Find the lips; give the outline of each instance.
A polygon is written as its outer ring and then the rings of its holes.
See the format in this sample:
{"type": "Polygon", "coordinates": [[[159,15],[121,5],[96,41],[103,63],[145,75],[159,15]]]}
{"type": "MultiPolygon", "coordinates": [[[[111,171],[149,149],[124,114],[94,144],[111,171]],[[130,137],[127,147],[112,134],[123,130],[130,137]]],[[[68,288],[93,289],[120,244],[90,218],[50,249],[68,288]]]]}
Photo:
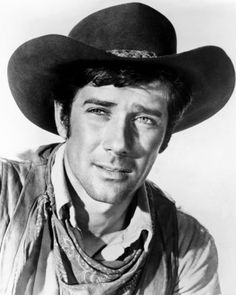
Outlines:
{"type": "Polygon", "coordinates": [[[102,164],[97,164],[98,167],[99,165],[99,167],[104,169],[108,171],[115,172],[127,173],[131,173],[132,171],[131,169],[120,167],[115,167],[102,164]]]}
{"type": "Polygon", "coordinates": [[[105,164],[101,163],[94,163],[95,166],[105,178],[115,179],[120,180],[126,179],[128,176],[128,174],[132,173],[132,169],[131,169],[127,167],[118,167],[105,164]]]}

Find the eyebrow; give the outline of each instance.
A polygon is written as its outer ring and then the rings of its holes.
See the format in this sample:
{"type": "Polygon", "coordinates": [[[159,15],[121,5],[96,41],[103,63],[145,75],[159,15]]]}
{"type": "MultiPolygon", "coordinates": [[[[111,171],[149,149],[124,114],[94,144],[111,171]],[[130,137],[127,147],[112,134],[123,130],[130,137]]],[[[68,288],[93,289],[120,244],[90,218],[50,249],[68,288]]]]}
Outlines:
{"type": "Polygon", "coordinates": [[[117,105],[118,104],[108,101],[106,101],[94,98],[90,98],[90,99],[85,100],[83,104],[83,106],[87,104],[93,104],[106,107],[112,107],[117,105]]]}
{"type": "Polygon", "coordinates": [[[156,109],[154,109],[148,108],[138,104],[135,104],[135,109],[139,112],[141,112],[151,115],[158,117],[161,117],[162,116],[162,112],[160,110],[156,109]]]}

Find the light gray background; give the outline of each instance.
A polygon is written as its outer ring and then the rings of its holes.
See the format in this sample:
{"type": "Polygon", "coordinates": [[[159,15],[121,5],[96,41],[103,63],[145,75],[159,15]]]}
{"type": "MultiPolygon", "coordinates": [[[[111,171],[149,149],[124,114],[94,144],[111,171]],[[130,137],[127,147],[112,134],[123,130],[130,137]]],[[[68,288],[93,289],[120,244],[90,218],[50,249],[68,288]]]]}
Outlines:
{"type": "MultiPolygon", "coordinates": [[[[225,108],[209,120],[195,127],[173,136],[169,148],[161,155],[151,171],[150,178],[171,194],[178,204],[186,211],[198,218],[209,230],[215,238],[219,254],[219,270],[223,294],[236,294],[235,281],[234,283],[236,258],[235,250],[236,246],[236,215],[235,211],[236,197],[236,100],[235,93],[225,108]]],[[[17,46],[27,40],[37,36],[52,33],[67,34],[77,21],[92,12],[105,7],[130,1],[108,0],[43,0],[39,1],[23,0],[1,0],[0,5],[0,97],[0,154],[5,157],[13,157],[22,150],[39,145],[60,140],[59,138],[48,133],[31,124],[19,111],[12,98],[8,87],[6,75],[8,59],[17,46]]],[[[174,25],[177,31],[179,52],[206,45],[217,45],[224,48],[235,64],[236,60],[236,39],[235,35],[236,19],[236,0],[143,0],[143,2],[157,9],[168,17],[174,25]]]]}

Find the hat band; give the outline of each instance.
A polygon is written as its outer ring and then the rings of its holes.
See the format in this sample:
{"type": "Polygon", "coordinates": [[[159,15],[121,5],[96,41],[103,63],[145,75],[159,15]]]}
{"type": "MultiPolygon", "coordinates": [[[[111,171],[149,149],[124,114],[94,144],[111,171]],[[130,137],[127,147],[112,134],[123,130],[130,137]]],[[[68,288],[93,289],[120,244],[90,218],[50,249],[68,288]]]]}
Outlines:
{"type": "Polygon", "coordinates": [[[132,58],[157,58],[157,56],[155,52],[144,50],[138,50],[120,49],[115,49],[111,50],[106,50],[107,53],[110,53],[119,57],[132,58]]]}

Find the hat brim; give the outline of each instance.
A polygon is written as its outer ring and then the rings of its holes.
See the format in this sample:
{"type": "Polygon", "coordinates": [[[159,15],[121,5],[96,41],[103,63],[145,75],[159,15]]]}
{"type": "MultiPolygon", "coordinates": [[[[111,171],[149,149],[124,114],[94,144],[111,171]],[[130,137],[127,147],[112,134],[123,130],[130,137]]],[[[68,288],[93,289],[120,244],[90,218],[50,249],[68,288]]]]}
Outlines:
{"type": "Polygon", "coordinates": [[[223,107],[231,96],[235,83],[235,75],[234,68],[231,61],[225,52],[221,48],[214,46],[207,46],[177,54],[162,56],[155,58],[126,58],[114,56],[113,54],[94,48],[68,37],[60,35],[46,35],[29,41],[20,46],[13,54],[8,65],[8,76],[10,88],[14,98],[21,111],[31,122],[48,131],[57,134],[57,131],[54,119],[54,108],[52,100],[50,98],[55,80],[53,70],[56,66],[74,62],[83,64],[100,62],[105,63],[141,63],[150,64],[158,66],[165,66],[172,69],[177,73],[190,85],[192,92],[192,103],[185,113],[183,117],[176,127],[174,133],[193,126],[205,120],[213,115],[223,107]]]}

